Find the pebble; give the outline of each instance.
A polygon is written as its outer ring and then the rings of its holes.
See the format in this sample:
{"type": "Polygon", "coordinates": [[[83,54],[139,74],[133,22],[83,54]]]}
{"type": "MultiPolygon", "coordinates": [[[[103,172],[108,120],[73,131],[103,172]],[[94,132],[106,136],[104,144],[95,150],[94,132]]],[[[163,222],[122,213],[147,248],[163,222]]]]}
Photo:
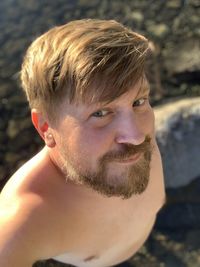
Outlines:
{"type": "Polygon", "coordinates": [[[22,130],[32,127],[32,123],[30,119],[31,118],[25,118],[24,120],[20,119],[22,120],[10,120],[8,123],[7,133],[8,137],[12,139],[13,138],[17,136],[22,130]]]}
{"type": "Polygon", "coordinates": [[[176,8],[174,9],[181,7],[181,2],[183,1],[179,0],[170,0],[166,1],[166,7],[169,8],[176,8]]]}
{"type": "Polygon", "coordinates": [[[129,18],[131,18],[138,23],[142,23],[144,20],[144,15],[139,11],[134,11],[132,12],[131,12],[129,16],[131,17],[129,18]]]}
{"type": "Polygon", "coordinates": [[[20,160],[21,156],[20,153],[18,153],[6,152],[5,157],[5,161],[9,163],[10,164],[16,163],[16,162],[20,160]]]}
{"type": "Polygon", "coordinates": [[[149,23],[151,24],[147,25],[147,29],[149,33],[153,35],[154,37],[161,38],[165,37],[169,32],[169,29],[167,25],[163,23],[157,24],[149,23]]]}

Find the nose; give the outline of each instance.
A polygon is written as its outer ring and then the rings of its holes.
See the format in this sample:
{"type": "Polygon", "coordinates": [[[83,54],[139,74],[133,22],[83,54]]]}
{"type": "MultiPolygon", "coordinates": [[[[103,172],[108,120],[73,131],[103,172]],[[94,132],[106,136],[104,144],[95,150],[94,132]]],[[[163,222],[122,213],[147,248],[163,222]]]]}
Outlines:
{"type": "Polygon", "coordinates": [[[126,144],[139,145],[145,141],[145,134],[142,130],[142,126],[140,122],[139,122],[136,117],[135,119],[133,114],[124,117],[119,119],[117,127],[115,142],[119,144],[126,144]]]}

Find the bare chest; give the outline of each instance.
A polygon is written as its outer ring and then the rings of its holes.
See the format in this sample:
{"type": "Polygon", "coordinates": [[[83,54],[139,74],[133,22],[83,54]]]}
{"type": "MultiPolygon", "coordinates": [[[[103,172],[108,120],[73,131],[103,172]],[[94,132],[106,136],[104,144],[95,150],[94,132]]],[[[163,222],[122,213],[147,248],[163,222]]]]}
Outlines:
{"type": "Polygon", "coordinates": [[[104,208],[104,212],[100,207],[98,209],[77,215],[75,213],[72,219],[73,223],[70,228],[70,232],[66,229],[66,234],[63,232],[64,245],[66,242],[66,251],[63,247],[63,252],[55,257],[56,260],[81,267],[101,267],[114,265],[125,260],[133,255],[141,246],[146,239],[152,227],[155,218],[153,214],[144,214],[138,210],[129,208],[120,210],[120,208],[108,211],[108,210],[104,208]]]}

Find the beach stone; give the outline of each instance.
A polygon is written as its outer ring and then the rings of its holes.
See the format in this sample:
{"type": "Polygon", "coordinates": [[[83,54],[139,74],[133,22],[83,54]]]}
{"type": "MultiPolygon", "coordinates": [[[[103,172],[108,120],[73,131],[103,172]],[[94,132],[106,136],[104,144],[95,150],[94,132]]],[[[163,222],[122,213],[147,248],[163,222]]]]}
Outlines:
{"type": "Polygon", "coordinates": [[[13,94],[13,96],[9,98],[9,105],[13,106],[17,107],[15,106],[20,106],[28,104],[27,103],[27,99],[26,101],[25,95],[21,94],[23,93],[16,92],[14,96],[13,94]]]}
{"type": "Polygon", "coordinates": [[[98,0],[89,1],[87,0],[79,0],[78,3],[80,6],[90,6],[94,7],[98,4],[99,4],[100,1],[98,0]]]}
{"type": "Polygon", "coordinates": [[[200,127],[200,97],[193,97],[195,98],[179,99],[173,102],[167,103],[155,108],[156,128],[156,136],[162,157],[165,180],[166,187],[170,187],[175,188],[181,186],[186,185],[200,175],[200,127]]]}
{"type": "Polygon", "coordinates": [[[181,42],[176,44],[177,45],[169,45],[169,47],[163,50],[164,64],[165,67],[169,74],[170,73],[171,75],[183,72],[187,72],[200,71],[200,59],[199,61],[200,55],[200,40],[192,38],[181,42]],[[176,58],[176,60],[174,60],[174,55],[176,58]]]}
{"type": "Polygon", "coordinates": [[[13,163],[11,164],[15,163],[20,160],[21,156],[19,153],[6,152],[5,157],[5,161],[8,163],[13,163]]]}
{"type": "Polygon", "coordinates": [[[169,29],[167,25],[163,23],[156,24],[152,23],[148,23],[150,24],[147,24],[147,28],[148,32],[154,36],[154,37],[161,38],[165,37],[168,34],[169,30],[169,29]]]}
{"type": "Polygon", "coordinates": [[[1,131],[0,129],[0,143],[2,143],[2,144],[6,142],[7,138],[4,132],[5,131],[1,131]]]}
{"type": "MultiPolygon", "coordinates": [[[[5,119],[0,117],[0,132],[1,130],[5,130],[5,129],[7,125],[7,123],[5,119]]],[[[4,134],[5,136],[5,133],[1,133],[4,134]]],[[[1,112],[1,111],[0,110],[0,112],[1,112]]]]}
{"type": "Polygon", "coordinates": [[[15,137],[9,140],[7,147],[8,147],[8,150],[13,152],[17,154],[20,152],[20,153],[28,147],[29,148],[29,152],[31,155],[31,147],[35,141],[35,131],[34,133],[33,129],[24,129],[26,130],[21,130],[19,134],[15,137]]]}
{"type": "Polygon", "coordinates": [[[6,83],[2,83],[0,86],[0,98],[5,98],[9,96],[13,91],[13,89],[11,85],[12,84],[6,83]]]}
{"type": "Polygon", "coordinates": [[[171,9],[176,8],[174,9],[181,7],[181,0],[168,0],[166,3],[166,7],[169,8],[173,8],[171,9]]]}
{"type": "Polygon", "coordinates": [[[200,7],[200,1],[198,0],[188,0],[188,3],[193,6],[196,7],[200,7]]]}
{"type": "Polygon", "coordinates": [[[21,131],[24,129],[32,128],[32,124],[30,118],[28,117],[23,119],[17,120],[15,120],[11,119],[8,124],[7,133],[7,134],[9,138],[13,138],[17,136],[20,132],[21,131]]]}
{"type": "Polygon", "coordinates": [[[200,212],[199,214],[200,207],[200,203],[195,203],[197,204],[191,203],[179,203],[171,205],[167,205],[160,213],[157,219],[156,226],[157,229],[176,229],[183,228],[187,229],[191,228],[195,229],[199,229],[200,219],[200,212]]]}
{"type": "Polygon", "coordinates": [[[0,169],[0,181],[4,179],[6,175],[6,170],[2,163],[1,162],[0,169]]]}
{"type": "Polygon", "coordinates": [[[143,16],[142,12],[138,11],[134,11],[129,13],[129,17],[133,19],[134,21],[138,23],[142,23],[144,20],[144,14],[143,16]]]}

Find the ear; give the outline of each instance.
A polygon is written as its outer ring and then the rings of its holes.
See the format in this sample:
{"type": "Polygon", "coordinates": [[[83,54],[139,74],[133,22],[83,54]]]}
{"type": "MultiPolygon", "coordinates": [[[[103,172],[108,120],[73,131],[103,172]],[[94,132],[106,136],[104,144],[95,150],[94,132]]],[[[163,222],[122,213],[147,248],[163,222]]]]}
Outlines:
{"type": "Polygon", "coordinates": [[[43,114],[36,109],[32,109],[31,112],[31,114],[32,122],[34,126],[45,143],[48,147],[53,148],[56,144],[52,131],[47,120],[43,115],[43,114]]]}

